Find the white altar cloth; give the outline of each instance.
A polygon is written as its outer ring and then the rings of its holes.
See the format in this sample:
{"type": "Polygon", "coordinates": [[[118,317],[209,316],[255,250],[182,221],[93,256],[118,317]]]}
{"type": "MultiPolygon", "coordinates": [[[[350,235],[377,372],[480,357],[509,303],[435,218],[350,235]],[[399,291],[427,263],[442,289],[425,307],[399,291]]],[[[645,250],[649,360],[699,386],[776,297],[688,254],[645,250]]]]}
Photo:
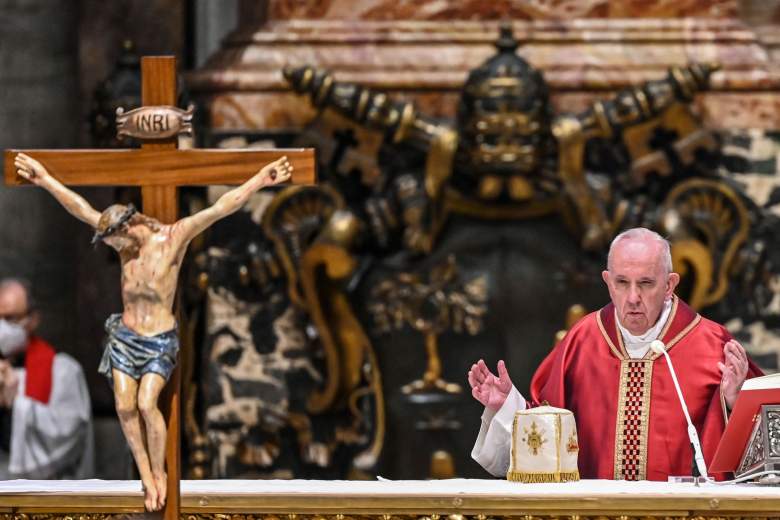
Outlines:
{"type": "MultiPolygon", "coordinates": [[[[665,517],[699,519],[719,519],[725,516],[756,516],[780,519],[780,487],[766,487],[749,484],[731,485],[696,485],[680,483],[592,480],[569,483],[525,484],[499,480],[453,479],[426,481],[323,481],[301,480],[221,480],[181,481],[180,512],[201,520],[224,520],[224,515],[236,514],[230,520],[247,520],[268,516],[297,515],[300,520],[336,520],[357,514],[363,520],[386,520],[390,518],[459,515],[465,520],[478,520],[483,517],[505,520],[527,515],[549,520],[576,515],[584,520],[665,517]]],[[[105,513],[130,513],[144,511],[140,481],[17,481],[0,482],[0,514],[36,513],[78,515],[81,520],[104,520],[105,513]]]]}
{"type": "MultiPolygon", "coordinates": [[[[741,484],[731,485],[703,484],[697,487],[693,484],[644,481],[637,482],[602,480],[583,480],[578,482],[526,484],[497,480],[465,479],[415,481],[328,481],[306,480],[185,480],[181,482],[181,496],[271,495],[276,496],[302,495],[356,497],[431,497],[440,496],[501,497],[522,498],[526,497],[565,498],[630,496],[636,498],[672,497],[683,498],[741,498],[780,499],[780,487],[741,484]]],[[[0,480],[0,495],[31,494],[141,496],[141,481],[76,480],[64,481],[0,480]]]]}

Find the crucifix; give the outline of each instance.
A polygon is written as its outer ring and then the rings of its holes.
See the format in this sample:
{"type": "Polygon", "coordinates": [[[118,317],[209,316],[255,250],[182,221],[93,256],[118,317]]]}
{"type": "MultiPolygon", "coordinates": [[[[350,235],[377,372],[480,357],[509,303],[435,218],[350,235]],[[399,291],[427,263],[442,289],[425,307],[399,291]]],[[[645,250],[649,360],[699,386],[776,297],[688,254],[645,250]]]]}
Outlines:
{"type": "Polygon", "coordinates": [[[310,149],[229,150],[213,149],[177,150],[177,132],[187,127],[192,113],[176,109],[176,66],[174,57],[143,57],[142,62],[142,107],[126,114],[118,110],[119,132],[143,138],[142,149],[110,150],[6,150],[4,160],[5,181],[9,185],[33,183],[45,188],[73,215],[96,229],[95,238],[116,250],[121,257],[123,314],[112,315],[106,323],[108,339],[100,369],[113,384],[120,420],[143,481],[146,509],[152,511],[164,508],[164,520],[179,520],[180,508],[180,372],[176,365],[178,350],[177,326],[173,311],[178,272],[189,241],[215,221],[239,209],[255,190],[289,180],[298,184],[312,184],[315,179],[314,152],[310,149]],[[114,205],[99,214],[83,198],[68,189],[67,185],[111,186],[126,185],[142,187],[143,215],[130,206],[114,205]],[[177,186],[210,184],[240,184],[207,209],[178,221],[177,186]],[[157,398],[168,380],[166,391],[161,394],[164,415],[157,409],[157,398]]]}

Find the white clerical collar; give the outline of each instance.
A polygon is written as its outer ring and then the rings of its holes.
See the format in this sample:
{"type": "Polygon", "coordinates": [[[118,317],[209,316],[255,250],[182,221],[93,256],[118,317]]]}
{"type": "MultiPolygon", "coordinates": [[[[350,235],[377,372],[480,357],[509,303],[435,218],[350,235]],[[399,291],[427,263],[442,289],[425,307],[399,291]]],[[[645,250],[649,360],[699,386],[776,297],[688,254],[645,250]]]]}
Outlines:
{"type": "Polygon", "coordinates": [[[665,300],[662,312],[654,326],[649,329],[642,335],[634,335],[622,326],[616,312],[616,322],[622,336],[625,348],[632,359],[638,359],[643,358],[650,348],[650,343],[657,339],[669,318],[673,304],[673,298],[665,300]]]}

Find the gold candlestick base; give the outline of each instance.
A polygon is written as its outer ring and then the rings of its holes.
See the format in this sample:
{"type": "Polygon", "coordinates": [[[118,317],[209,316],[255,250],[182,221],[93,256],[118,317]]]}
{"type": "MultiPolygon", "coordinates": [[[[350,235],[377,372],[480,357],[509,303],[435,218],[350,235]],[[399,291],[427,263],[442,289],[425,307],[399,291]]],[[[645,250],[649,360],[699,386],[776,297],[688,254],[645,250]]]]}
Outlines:
{"type": "Polygon", "coordinates": [[[425,336],[426,351],[427,357],[427,368],[422,378],[411,382],[401,388],[402,393],[407,394],[422,393],[434,390],[442,391],[451,394],[458,394],[462,392],[462,388],[459,384],[448,382],[441,378],[442,371],[440,358],[438,352],[437,334],[428,331],[425,336]]]}
{"type": "Polygon", "coordinates": [[[432,380],[426,380],[425,378],[413,381],[401,387],[401,392],[407,395],[427,392],[432,390],[436,390],[451,394],[458,394],[462,392],[462,388],[459,384],[448,382],[440,378],[432,380]]]}

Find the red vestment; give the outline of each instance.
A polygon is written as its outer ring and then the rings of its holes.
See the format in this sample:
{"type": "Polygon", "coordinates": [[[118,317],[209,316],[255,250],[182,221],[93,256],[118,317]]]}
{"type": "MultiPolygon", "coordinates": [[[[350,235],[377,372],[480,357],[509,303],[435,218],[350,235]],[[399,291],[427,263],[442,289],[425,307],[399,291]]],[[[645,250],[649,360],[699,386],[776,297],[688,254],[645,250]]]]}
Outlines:
{"type": "MultiPolygon", "coordinates": [[[[578,322],[540,365],[531,382],[531,401],[536,404],[546,401],[551,405],[571,410],[575,416],[580,450],[578,465],[582,477],[588,479],[665,480],[671,475],[691,475],[692,450],[687,433],[687,424],[664,356],[651,351],[642,359],[631,359],[628,355],[616,322],[614,306],[610,303],[599,311],[590,314],[578,322]]],[[[720,391],[721,373],[717,365],[724,360],[723,345],[732,337],[722,326],[700,316],[675,296],[669,319],[659,337],[666,345],[693,423],[698,431],[707,465],[711,462],[725,427],[725,405],[720,391]]],[[[759,368],[750,361],[748,378],[762,374],[759,368]]]]}
{"type": "Polygon", "coordinates": [[[26,372],[25,395],[44,404],[48,404],[51,396],[53,375],[52,370],[56,352],[54,348],[42,339],[36,336],[30,336],[28,342],[25,352],[25,368],[26,372]]]}

